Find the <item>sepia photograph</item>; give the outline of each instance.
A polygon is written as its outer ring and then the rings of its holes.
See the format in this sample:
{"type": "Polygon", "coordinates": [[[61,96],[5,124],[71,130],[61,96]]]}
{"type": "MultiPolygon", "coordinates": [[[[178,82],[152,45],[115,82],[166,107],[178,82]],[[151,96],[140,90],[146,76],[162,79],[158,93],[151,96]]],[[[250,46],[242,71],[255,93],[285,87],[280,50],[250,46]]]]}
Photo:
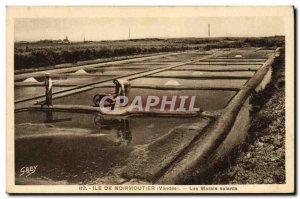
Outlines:
{"type": "Polygon", "coordinates": [[[7,10],[7,133],[7,193],[294,193],[294,187],[294,7],[284,7],[20,7],[8,6],[7,10]]]}

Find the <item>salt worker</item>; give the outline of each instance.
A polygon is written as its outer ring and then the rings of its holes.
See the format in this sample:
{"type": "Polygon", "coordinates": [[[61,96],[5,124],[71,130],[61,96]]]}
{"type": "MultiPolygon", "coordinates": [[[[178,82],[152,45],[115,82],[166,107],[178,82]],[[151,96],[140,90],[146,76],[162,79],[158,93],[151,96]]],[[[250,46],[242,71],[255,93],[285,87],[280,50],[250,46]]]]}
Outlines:
{"type": "Polygon", "coordinates": [[[52,101],[52,89],[53,85],[52,80],[48,72],[47,74],[46,72],[45,77],[44,85],[45,87],[45,99],[46,97],[45,103],[41,106],[43,107],[45,105],[49,106],[47,107],[53,106],[52,101]]]}
{"type": "Polygon", "coordinates": [[[131,86],[129,81],[124,79],[115,79],[116,80],[113,80],[114,85],[115,83],[115,92],[116,96],[124,96],[128,97],[129,95],[129,93],[131,86]]]}

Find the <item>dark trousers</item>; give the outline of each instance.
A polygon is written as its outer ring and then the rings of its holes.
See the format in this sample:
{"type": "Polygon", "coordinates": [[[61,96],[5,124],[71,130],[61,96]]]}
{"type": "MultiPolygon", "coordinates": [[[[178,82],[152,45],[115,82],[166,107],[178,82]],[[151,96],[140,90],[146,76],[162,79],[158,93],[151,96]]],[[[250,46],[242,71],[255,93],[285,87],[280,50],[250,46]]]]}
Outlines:
{"type": "Polygon", "coordinates": [[[45,105],[50,106],[51,105],[52,107],[52,89],[48,90],[46,90],[45,97],[46,95],[45,105]]]}

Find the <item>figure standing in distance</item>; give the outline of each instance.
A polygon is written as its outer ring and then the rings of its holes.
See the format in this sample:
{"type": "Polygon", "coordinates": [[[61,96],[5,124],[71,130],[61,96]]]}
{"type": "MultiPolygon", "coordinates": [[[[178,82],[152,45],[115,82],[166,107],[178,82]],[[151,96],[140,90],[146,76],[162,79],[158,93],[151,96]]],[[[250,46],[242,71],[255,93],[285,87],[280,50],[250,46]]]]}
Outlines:
{"type": "Polygon", "coordinates": [[[129,93],[131,86],[129,81],[124,79],[115,79],[116,80],[113,80],[114,85],[115,83],[115,92],[116,96],[124,96],[128,97],[129,95],[129,93]]]}
{"type": "Polygon", "coordinates": [[[48,72],[47,74],[46,72],[45,76],[45,80],[44,84],[45,88],[45,99],[46,97],[45,103],[41,106],[44,107],[42,106],[47,105],[48,107],[52,106],[51,107],[53,106],[52,101],[52,87],[53,85],[52,80],[48,72]]]}
{"type": "MultiPolygon", "coordinates": [[[[128,99],[129,93],[131,86],[129,81],[124,79],[116,79],[112,81],[115,85],[115,98],[120,97],[118,96],[127,97],[128,99]]],[[[120,102],[123,103],[128,103],[124,101],[124,99],[121,99],[120,102]]],[[[125,106],[128,104],[124,104],[121,106],[125,106]]]]}

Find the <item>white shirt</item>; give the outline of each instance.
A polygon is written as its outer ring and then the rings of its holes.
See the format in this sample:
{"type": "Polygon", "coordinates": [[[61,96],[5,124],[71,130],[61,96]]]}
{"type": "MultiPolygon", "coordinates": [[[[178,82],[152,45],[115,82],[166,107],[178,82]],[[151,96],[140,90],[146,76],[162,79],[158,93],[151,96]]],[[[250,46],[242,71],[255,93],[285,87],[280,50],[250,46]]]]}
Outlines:
{"type": "Polygon", "coordinates": [[[124,85],[125,86],[130,85],[130,82],[124,79],[119,79],[117,80],[121,86],[122,91],[126,90],[125,89],[124,85]]]}
{"type": "Polygon", "coordinates": [[[53,79],[49,78],[49,91],[52,87],[53,83],[52,84],[52,80],[53,79]]]}

